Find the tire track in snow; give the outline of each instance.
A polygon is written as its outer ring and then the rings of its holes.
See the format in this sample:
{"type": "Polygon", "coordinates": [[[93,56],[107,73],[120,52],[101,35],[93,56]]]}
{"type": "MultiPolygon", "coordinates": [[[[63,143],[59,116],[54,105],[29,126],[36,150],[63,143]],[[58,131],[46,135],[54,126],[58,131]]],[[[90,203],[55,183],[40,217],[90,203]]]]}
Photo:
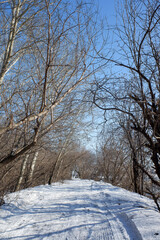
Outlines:
{"type": "Polygon", "coordinates": [[[129,236],[132,236],[132,239],[135,240],[143,240],[141,235],[133,221],[128,217],[126,213],[120,213],[122,214],[118,214],[117,217],[123,225],[125,228],[129,236]]]}
{"type": "MultiPolygon", "coordinates": [[[[45,189],[40,193],[39,188],[36,190],[27,190],[29,196],[25,199],[19,199],[20,203],[20,208],[16,208],[13,212],[13,207],[8,207],[12,212],[6,215],[6,224],[3,222],[6,232],[0,227],[3,237],[1,234],[0,239],[6,240],[10,240],[14,239],[19,240],[25,239],[27,240],[31,239],[40,240],[113,240],[143,240],[133,221],[125,214],[118,204],[117,200],[110,202],[114,197],[107,194],[107,187],[102,184],[91,181],[82,181],[84,182],[76,181],[72,182],[72,185],[61,184],[53,187],[42,187],[45,189]],[[11,225],[11,229],[8,229],[7,224],[11,225]],[[28,201],[29,197],[34,201],[28,201]],[[17,213],[18,219],[15,217],[17,213]]],[[[22,197],[24,193],[22,192],[22,197]]]]}
{"type": "MultiPolygon", "coordinates": [[[[66,238],[64,239],[75,240],[73,239],[82,240],[115,240],[111,225],[110,226],[110,222],[106,217],[106,215],[103,210],[99,209],[99,207],[92,198],[92,192],[91,185],[89,184],[85,186],[82,186],[82,191],[80,195],[81,196],[76,195],[76,188],[72,190],[75,192],[72,196],[72,205],[77,207],[71,211],[71,214],[74,214],[74,226],[71,230],[71,231],[66,234],[66,238]],[[75,230],[79,227],[79,231],[75,230]],[[80,211],[82,214],[79,216],[80,211]]],[[[71,220],[69,215],[68,217],[68,221],[67,228],[71,224],[70,220],[71,220]]],[[[81,186],[78,187],[81,189],[81,186]]]]}
{"type": "MultiPolygon", "coordinates": [[[[78,196],[76,200],[72,200],[72,204],[75,205],[75,204],[79,205],[81,209],[84,213],[81,217],[81,222],[85,223],[85,225],[81,225],[81,229],[77,237],[77,239],[73,228],[72,231],[68,232],[69,236],[68,234],[69,239],[88,240],[129,240],[128,234],[122,226],[120,227],[121,224],[119,224],[116,216],[112,214],[110,210],[106,207],[106,203],[105,202],[106,198],[104,198],[105,194],[103,194],[99,185],[97,184],[96,186],[90,185],[88,186],[90,190],[87,194],[85,191],[81,193],[81,198],[83,198],[83,202],[82,206],[79,202],[80,200],[78,196]],[[86,237],[82,236],[82,232],[86,232],[86,237]],[[98,200],[98,196],[99,194],[100,198],[98,200]],[[96,189],[96,195],[94,192],[96,189]]],[[[78,217],[77,208],[75,209],[74,218],[74,222],[77,222],[77,228],[78,226],[78,217]]],[[[70,221],[68,221],[68,224],[70,224],[70,221]]],[[[76,188],[75,191],[76,193],[76,188]]]]}
{"type": "MultiPolygon", "coordinates": [[[[112,235],[112,239],[117,240],[123,240],[121,239],[128,240],[143,240],[141,235],[134,223],[125,213],[118,214],[114,213],[113,208],[113,204],[111,210],[108,205],[106,199],[106,194],[104,193],[102,188],[100,184],[94,182],[91,187],[92,192],[95,191],[99,192],[99,197],[100,201],[98,201],[97,194],[95,196],[94,201],[98,202],[97,203],[97,208],[99,209],[103,209],[103,210],[106,214],[106,219],[108,223],[107,225],[111,228],[112,235]]],[[[103,238],[108,240],[111,238],[103,238]]]]}

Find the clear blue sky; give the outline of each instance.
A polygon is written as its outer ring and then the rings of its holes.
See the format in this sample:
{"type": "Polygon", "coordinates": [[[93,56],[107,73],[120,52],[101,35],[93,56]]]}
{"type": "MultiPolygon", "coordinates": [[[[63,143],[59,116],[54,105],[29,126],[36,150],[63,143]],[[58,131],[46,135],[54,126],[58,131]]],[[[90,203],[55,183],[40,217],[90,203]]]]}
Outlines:
{"type": "Polygon", "coordinates": [[[115,24],[115,18],[116,20],[115,15],[116,15],[115,12],[115,0],[94,0],[98,3],[101,15],[103,16],[101,17],[106,17],[108,22],[108,24],[115,24]]]}

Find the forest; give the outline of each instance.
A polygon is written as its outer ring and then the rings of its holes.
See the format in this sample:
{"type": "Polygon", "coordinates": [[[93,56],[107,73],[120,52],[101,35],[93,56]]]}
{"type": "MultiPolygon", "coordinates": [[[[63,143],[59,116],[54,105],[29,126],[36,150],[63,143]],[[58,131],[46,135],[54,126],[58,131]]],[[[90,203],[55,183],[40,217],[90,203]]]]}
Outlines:
{"type": "Polygon", "coordinates": [[[35,186],[77,177],[83,179],[101,180],[137,193],[153,198],[160,212],[160,40],[160,2],[156,0],[115,0],[116,24],[111,27],[100,13],[95,0],[8,0],[0,2],[0,143],[0,203],[3,203],[3,196],[8,193],[35,186]],[[94,150],[84,145],[94,134],[94,150]]]}

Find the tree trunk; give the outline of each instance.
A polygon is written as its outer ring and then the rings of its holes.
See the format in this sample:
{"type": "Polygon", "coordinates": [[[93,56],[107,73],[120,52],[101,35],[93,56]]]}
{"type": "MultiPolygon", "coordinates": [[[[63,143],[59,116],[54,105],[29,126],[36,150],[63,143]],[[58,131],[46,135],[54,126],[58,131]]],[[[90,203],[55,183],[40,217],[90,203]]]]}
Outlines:
{"type": "Polygon", "coordinates": [[[137,163],[136,154],[134,153],[132,153],[133,168],[133,175],[134,187],[134,191],[137,193],[139,193],[139,182],[138,184],[139,175],[137,163]]]}
{"type": "Polygon", "coordinates": [[[23,180],[26,168],[27,163],[29,156],[29,155],[28,153],[25,157],[25,158],[22,164],[21,169],[20,176],[16,187],[16,191],[20,190],[21,185],[23,180]]]}
{"type": "Polygon", "coordinates": [[[38,155],[38,151],[36,151],[34,155],[33,161],[32,161],[29,175],[29,183],[33,182],[32,181],[34,171],[37,159],[38,155]]]}

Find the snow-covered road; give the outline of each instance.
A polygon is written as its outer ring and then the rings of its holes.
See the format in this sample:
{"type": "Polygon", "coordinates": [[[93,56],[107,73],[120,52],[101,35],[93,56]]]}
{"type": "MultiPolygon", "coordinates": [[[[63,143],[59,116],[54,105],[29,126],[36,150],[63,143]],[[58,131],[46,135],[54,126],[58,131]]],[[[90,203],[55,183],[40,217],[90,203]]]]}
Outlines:
{"type": "Polygon", "coordinates": [[[6,204],[1,207],[0,212],[0,240],[12,240],[10,239],[23,240],[39,239],[48,240],[86,240],[90,239],[95,240],[139,240],[146,239],[144,240],[160,239],[160,215],[155,209],[153,201],[134,193],[131,193],[123,189],[101,182],[75,179],[64,183],[57,183],[50,186],[41,186],[11,194],[6,197],[6,204]]]}

